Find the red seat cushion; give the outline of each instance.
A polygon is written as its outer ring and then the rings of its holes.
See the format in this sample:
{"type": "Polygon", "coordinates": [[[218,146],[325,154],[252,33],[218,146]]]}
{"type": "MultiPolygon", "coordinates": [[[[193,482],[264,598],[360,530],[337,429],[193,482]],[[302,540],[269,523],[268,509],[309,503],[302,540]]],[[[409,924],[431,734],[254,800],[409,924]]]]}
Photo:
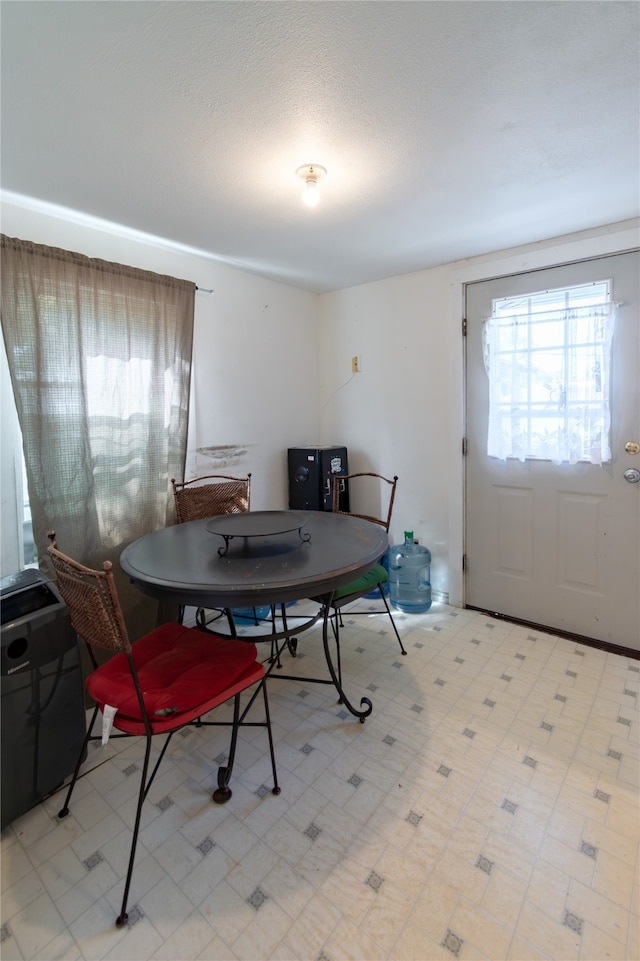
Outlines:
{"type": "MultiPolygon", "coordinates": [[[[256,660],[257,651],[255,644],[237,640],[229,640],[169,621],[132,644],[132,652],[145,704],[150,720],[181,714],[216,697],[234,684],[256,660]]],[[[87,679],[87,687],[90,694],[100,706],[110,705],[129,718],[141,719],[142,715],[127,657],[122,652],[95,670],[87,679]]]]}

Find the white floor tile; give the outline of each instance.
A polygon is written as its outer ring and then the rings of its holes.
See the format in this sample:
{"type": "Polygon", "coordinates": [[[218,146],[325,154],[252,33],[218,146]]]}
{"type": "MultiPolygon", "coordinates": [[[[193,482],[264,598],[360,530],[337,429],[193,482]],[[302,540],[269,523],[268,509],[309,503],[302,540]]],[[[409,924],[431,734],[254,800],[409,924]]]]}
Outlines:
{"type": "Polygon", "coordinates": [[[346,692],[356,706],[364,695],[373,701],[373,713],[362,725],[337,703],[333,688],[307,680],[327,675],[318,627],[299,639],[297,659],[282,653],[283,673],[297,674],[295,683],[272,677],[268,683],[281,794],[273,797],[265,730],[246,729],[239,739],[230,801],[218,806],[210,799],[229,744],[228,729],[192,728],[175,736],[145,803],[129,902],[129,925],[117,930],[144,747],[141,739],[117,740],[89,753],[65,820],[56,818],[65,794],[60,791],[2,831],[2,959],[90,959],[248,961],[275,959],[416,961],[441,959],[635,958],[640,936],[638,844],[640,670],[636,659],[609,654],[539,631],[436,603],[424,616],[395,616],[409,654],[403,658],[385,616],[370,613],[373,600],[358,605],[370,616],[344,616],[342,664],[346,692]]]}

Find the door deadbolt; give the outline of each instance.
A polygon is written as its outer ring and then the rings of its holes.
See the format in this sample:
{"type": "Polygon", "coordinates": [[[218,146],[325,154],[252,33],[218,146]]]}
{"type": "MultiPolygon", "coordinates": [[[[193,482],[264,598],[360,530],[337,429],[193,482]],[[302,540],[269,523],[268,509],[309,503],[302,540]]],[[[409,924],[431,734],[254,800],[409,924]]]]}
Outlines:
{"type": "Polygon", "coordinates": [[[623,475],[625,479],[630,483],[636,483],[640,482],[640,470],[632,468],[628,468],[630,469],[625,470],[623,475]]]}
{"type": "Polygon", "coordinates": [[[630,442],[625,443],[625,452],[629,454],[636,455],[640,452],[640,444],[636,442],[628,441],[630,442]]]}

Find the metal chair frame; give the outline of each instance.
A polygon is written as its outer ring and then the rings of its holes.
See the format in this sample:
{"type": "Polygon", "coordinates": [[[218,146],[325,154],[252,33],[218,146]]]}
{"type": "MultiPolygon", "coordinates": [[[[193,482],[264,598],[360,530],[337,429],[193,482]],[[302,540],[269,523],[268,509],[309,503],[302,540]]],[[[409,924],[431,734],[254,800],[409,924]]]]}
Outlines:
{"type": "MultiPolygon", "coordinates": [[[[346,475],[337,475],[333,477],[332,492],[332,504],[333,512],[347,514],[358,517],[381,526],[388,532],[390,527],[398,477],[388,478],[380,474],[372,472],[356,472],[346,475]],[[346,482],[350,484],[353,479],[370,477],[390,486],[386,515],[382,518],[377,516],[353,511],[341,511],[339,506],[341,489],[346,482]]],[[[342,619],[342,608],[371,592],[373,586],[368,586],[366,589],[336,598],[332,598],[329,605],[331,609],[330,618],[337,646],[337,662],[338,672],[340,677],[340,627],[344,626],[342,619]]],[[[378,588],[385,610],[379,612],[388,615],[403,656],[407,653],[392,615],[390,607],[380,582],[378,588]]],[[[371,612],[352,612],[355,615],[369,614],[371,612]]]]}
{"type": "MultiPolygon", "coordinates": [[[[86,567],[61,552],[56,544],[55,531],[48,534],[51,541],[48,551],[55,571],[59,590],[68,608],[73,628],[85,643],[94,671],[99,667],[93,648],[98,647],[126,656],[133,681],[142,720],[116,714],[112,725],[122,733],[110,735],[115,738],[143,735],[146,739],[145,751],[130,853],[121,909],[116,921],[118,928],[128,923],[127,904],[135,858],[142,808],[173,734],[186,726],[232,726],[228,763],[218,769],[218,788],[212,793],[215,803],[226,803],[232,794],[229,787],[240,726],[267,727],[274,784],[272,794],[279,794],[273,742],[264,668],[256,659],[253,670],[248,670],[225,689],[203,704],[195,705],[172,720],[171,714],[150,720],[139,680],[133,653],[136,642],[130,643],[112,572],[112,563],[105,560],[102,572],[86,567]],[[233,721],[201,721],[202,716],[233,698],[233,721]],[[167,736],[151,774],[149,768],[152,736],[163,733],[167,736]],[[263,694],[265,721],[246,721],[247,715],[261,690],[263,694]],[[244,709],[240,709],[240,697],[243,691],[257,685],[244,709]]],[[[90,741],[101,740],[102,734],[91,734],[100,708],[96,703],[59,818],[65,818],[69,812],[69,804],[90,741]]]]}
{"type": "Polygon", "coordinates": [[[356,516],[382,526],[388,534],[394,503],[398,478],[395,474],[392,480],[380,474],[372,472],[358,472],[345,475],[337,475],[333,477],[332,492],[332,512],[337,513],[347,513],[351,516],[356,516]],[[371,477],[390,485],[386,517],[382,518],[353,511],[340,511],[340,493],[345,481],[350,481],[361,477],[371,477]]]}

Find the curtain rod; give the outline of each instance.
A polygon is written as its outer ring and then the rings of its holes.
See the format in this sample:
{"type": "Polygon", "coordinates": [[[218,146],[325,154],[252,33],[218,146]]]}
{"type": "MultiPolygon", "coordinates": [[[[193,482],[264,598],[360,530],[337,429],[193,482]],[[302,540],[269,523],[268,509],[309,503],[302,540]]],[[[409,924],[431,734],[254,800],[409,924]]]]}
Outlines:
{"type": "Polygon", "coordinates": [[[214,289],[210,289],[201,287],[197,285],[196,286],[196,291],[200,291],[205,292],[209,294],[213,294],[214,293],[214,289]]]}

